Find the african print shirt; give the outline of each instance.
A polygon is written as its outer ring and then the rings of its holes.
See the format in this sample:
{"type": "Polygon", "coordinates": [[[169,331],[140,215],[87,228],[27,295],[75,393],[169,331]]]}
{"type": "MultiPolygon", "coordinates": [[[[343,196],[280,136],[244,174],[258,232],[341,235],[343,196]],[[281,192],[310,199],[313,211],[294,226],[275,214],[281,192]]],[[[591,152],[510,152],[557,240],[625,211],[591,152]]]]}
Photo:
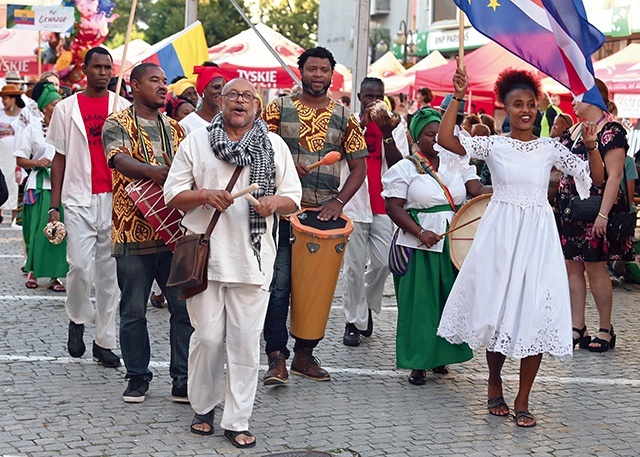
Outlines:
{"type": "MultiPolygon", "coordinates": [[[[137,126],[130,107],[109,116],[105,122],[102,134],[106,157],[110,167],[114,168],[113,157],[120,152],[140,161],[153,165],[164,164],[162,156],[162,131],[167,132],[169,145],[167,153],[171,159],[184,137],[184,130],[176,121],[163,115],[159,116],[158,120],[150,121],[138,117],[137,126]],[[144,150],[140,141],[140,134],[148,152],[148,157],[145,157],[144,150]]],[[[142,255],[165,251],[169,249],[143,215],[126,192],[126,186],[136,180],[126,176],[114,169],[113,174],[113,201],[111,235],[113,256],[122,256],[126,253],[133,255],[142,255]]]]}

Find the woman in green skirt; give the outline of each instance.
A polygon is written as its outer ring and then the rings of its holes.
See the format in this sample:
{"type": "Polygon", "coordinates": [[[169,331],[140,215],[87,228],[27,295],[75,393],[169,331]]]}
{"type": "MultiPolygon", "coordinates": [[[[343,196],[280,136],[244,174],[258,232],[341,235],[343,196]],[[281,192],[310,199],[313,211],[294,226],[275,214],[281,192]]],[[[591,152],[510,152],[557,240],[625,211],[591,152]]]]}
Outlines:
{"type": "Polygon", "coordinates": [[[417,111],[411,121],[409,130],[419,150],[408,158],[401,160],[388,170],[383,177],[383,191],[388,215],[399,228],[396,244],[410,248],[411,257],[405,274],[393,274],[398,310],[396,345],[397,367],[411,369],[409,382],[416,385],[425,385],[427,369],[442,374],[448,373],[447,364],[466,362],[473,357],[472,351],[466,344],[454,345],[437,336],[436,332],[444,305],[454,282],[455,271],[450,259],[448,236],[443,236],[457,208],[463,204],[468,194],[474,196],[491,192],[491,187],[482,185],[475,173],[475,168],[456,159],[449,152],[436,148],[436,137],[441,121],[441,113],[431,108],[427,108],[417,111]],[[441,155],[451,157],[451,161],[441,159],[441,155]]]}
{"type": "MultiPolygon", "coordinates": [[[[40,81],[33,87],[32,95],[44,117],[42,121],[33,120],[20,134],[14,154],[17,160],[17,164],[23,168],[32,170],[25,184],[25,190],[22,220],[23,235],[27,252],[27,262],[24,270],[28,272],[26,288],[38,288],[37,277],[51,277],[48,288],[57,292],[65,292],[65,287],[59,278],[66,276],[69,268],[66,258],[66,240],[56,245],[51,243],[45,235],[43,230],[48,221],[48,213],[51,197],[50,168],[55,152],[54,147],[45,142],[46,132],[54,108],[61,98],[54,85],[47,81],[40,81]]],[[[63,218],[61,207],[61,222],[63,218]]]]}

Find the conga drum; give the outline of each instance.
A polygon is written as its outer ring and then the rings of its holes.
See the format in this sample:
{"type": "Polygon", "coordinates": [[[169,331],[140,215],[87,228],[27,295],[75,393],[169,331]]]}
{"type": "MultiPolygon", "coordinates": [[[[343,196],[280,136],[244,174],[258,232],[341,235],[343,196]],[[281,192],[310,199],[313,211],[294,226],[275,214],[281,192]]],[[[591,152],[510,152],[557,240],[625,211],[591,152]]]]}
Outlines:
{"type": "Polygon", "coordinates": [[[342,262],[349,236],[354,228],[352,221],[343,213],[337,221],[321,221],[317,219],[318,211],[312,210],[303,210],[300,214],[290,216],[292,248],[290,333],[294,338],[308,340],[318,340],[323,339],[342,262]]]}
{"type": "Polygon", "coordinates": [[[492,194],[483,194],[472,199],[460,208],[453,218],[449,226],[450,256],[453,264],[459,271],[470,249],[478,227],[480,223],[480,219],[484,213],[490,201],[492,194]]]}
{"type": "Polygon", "coordinates": [[[150,180],[138,180],[127,185],[125,189],[130,197],[146,219],[169,248],[174,251],[176,242],[185,234],[180,224],[183,214],[181,211],[167,206],[164,199],[162,187],[150,180]]]}

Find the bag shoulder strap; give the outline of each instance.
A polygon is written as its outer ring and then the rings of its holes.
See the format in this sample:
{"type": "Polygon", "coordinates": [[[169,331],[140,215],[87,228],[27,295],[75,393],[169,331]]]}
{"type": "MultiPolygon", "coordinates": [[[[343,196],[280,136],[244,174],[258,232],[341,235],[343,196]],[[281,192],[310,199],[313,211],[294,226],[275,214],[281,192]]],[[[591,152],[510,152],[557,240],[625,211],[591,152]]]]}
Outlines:
{"type": "MultiPolygon", "coordinates": [[[[209,238],[216,224],[220,217],[221,213],[217,210],[215,210],[205,232],[206,238],[209,238]]],[[[243,166],[237,166],[225,189],[227,192],[231,192],[242,170],[243,166]]]]}
{"type": "Polygon", "coordinates": [[[443,183],[433,166],[427,158],[418,152],[414,153],[410,158],[415,164],[421,166],[425,172],[435,179],[442,189],[446,198],[454,213],[458,212],[457,211],[457,207],[451,194],[447,186],[443,183]]]}

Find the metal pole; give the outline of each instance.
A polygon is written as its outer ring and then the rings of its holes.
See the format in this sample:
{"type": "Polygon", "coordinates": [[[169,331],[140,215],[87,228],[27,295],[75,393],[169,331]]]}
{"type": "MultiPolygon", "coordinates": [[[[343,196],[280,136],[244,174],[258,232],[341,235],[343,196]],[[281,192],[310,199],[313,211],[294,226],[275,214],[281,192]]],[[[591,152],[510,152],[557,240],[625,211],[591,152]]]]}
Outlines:
{"type": "Polygon", "coordinates": [[[282,59],[271,46],[255,27],[251,21],[247,16],[244,11],[237,3],[235,0],[230,0],[231,3],[236,9],[242,17],[244,21],[248,24],[267,48],[278,61],[282,67],[286,70],[289,75],[298,86],[302,87],[302,82],[298,77],[282,59]]]}
{"type": "Polygon", "coordinates": [[[360,104],[357,96],[360,82],[367,76],[368,64],[369,31],[370,23],[370,6],[371,0],[360,0],[356,2],[356,22],[355,41],[354,45],[356,58],[353,71],[351,101],[351,111],[358,114],[360,110],[360,104]]]}
{"type": "Polygon", "coordinates": [[[185,9],[185,23],[184,27],[186,28],[192,24],[197,20],[197,12],[198,0],[186,0],[185,9]]]}

